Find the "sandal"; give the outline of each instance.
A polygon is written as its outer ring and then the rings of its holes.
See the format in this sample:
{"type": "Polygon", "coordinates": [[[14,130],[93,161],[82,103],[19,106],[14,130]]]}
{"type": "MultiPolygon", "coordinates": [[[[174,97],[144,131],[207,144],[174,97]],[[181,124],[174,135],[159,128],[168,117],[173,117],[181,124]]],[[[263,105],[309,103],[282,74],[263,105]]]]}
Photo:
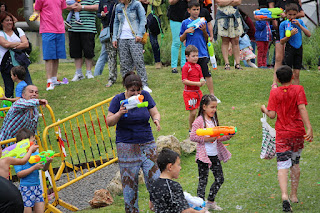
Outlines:
{"type": "Polygon", "coordinates": [[[113,84],[113,82],[109,80],[107,84],[105,85],[107,88],[112,86],[113,84]]]}
{"type": "Polygon", "coordinates": [[[236,64],[235,67],[235,69],[239,70],[243,70],[243,68],[239,65],[241,64],[236,64]]]}
{"type": "Polygon", "coordinates": [[[224,69],[225,70],[230,70],[230,64],[228,63],[226,63],[224,69]]]}
{"type": "Polygon", "coordinates": [[[292,209],[289,201],[288,200],[284,200],[283,203],[283,211],[286,212],[292,212],[292,209]]]}

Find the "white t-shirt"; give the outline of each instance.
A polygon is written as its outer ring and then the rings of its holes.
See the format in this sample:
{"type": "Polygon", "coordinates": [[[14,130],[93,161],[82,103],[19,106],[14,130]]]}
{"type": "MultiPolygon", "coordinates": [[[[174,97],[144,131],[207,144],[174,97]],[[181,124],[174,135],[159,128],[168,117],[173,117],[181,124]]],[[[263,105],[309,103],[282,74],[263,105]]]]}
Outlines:
{"type": "MultiPolygon", "coordinates": [[[[214,156],[218,155],[217,146],[217,140],[213,141],[215,142],[206,142],[205,144],[205,148],[208,156],[214,156]]],[[[205,123],[206,121],[206,126],[207,128],[211,128],[216,126],[215,122],[211,121],[213,120],[207,120],[206,118],[205,123]]]]}
{"type": "Polygon", "coordinates": [[[127,20],[127,18],[124,18],[124,21],[122,29],[120,36],[120,39],[133,39],[135,38],[132,33],[132,31],[127,20]]]}
{"type": "MultiPolygon", "coordinates": [[[[6,34],[6,36],[5,38],[4,32],[5,31],[0,31],[0,36],[3,37],[10,42],[21,42],[21,39],[13,32],[14,33],[10,36],[6,34]]],[[[9,50],[5,48],[0,45],[0,64],[2,61],[2,59],[5,54],[5,53],[9,50]]],[[[24,32],[21,28],[17,28],[17,29],[19,33],[20,37],[26,34],[24,32]]]]}

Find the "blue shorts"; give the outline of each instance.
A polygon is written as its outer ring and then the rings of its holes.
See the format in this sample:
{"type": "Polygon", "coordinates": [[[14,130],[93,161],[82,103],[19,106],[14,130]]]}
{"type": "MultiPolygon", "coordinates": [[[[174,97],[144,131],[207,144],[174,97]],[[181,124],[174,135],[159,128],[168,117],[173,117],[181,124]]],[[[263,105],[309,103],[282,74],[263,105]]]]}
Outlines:
{"type": "Polygon", "coordinates": [[[43,59],[46,60],[62,59],[66,59],[65,39],[65,34],[63,33],[59,34],[55,33],[42,33],[42,41],[43,55],[43,59]]]}
{"type": "Polygon", "coordinates": [[[34,207],[35,203],[42,202],[44,202],[44,199],[42,193],[42,189],[40,185],[35,185],[37,186],[19,186],[19,189],[21,193],[25,208],[26,207],[34,207]]]}

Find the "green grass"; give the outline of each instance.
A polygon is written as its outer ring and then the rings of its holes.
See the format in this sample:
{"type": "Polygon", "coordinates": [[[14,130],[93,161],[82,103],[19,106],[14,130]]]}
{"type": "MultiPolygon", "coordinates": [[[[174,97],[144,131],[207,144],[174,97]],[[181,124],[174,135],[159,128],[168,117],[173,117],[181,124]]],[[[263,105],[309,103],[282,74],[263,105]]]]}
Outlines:
{"type": "MultiPolygon", "coordinates": [[[[223,165],[225,181],[217,196],[216,200],[225,212],[282,212],[280,191],[277,180],[276,160],[263,160],[259,158],[262,134],[260,119],[262,115],[260,108],[261,104],[267,104],[270,88],[272,81],[273,70],[251,69],[247,68],[242,71],[224,71],[220,66],[217,71],[212,72],[215,89],[215,94],[222,102],[218,107],[218,114],[220,125],[232,125],[238,127],[238,132],[232,139],[228,148],[232,155],[231,161],[223,165]],[[242,207],[241,211],[236,209],[237,205],[242,207]]],[[[54,112],[57,119],[61,119],[123,91],[120,77],[115,85],[110,88],[103,87],[107,82],[108,72],[105,68],[103,75],[89,80],[84,80],[57,87],[52,91],[44,91],[46,86],[44,64],[35,64],[30,66],[31,73],[34,84],[38,86],[41,98],[47,99],[54,112]]],[[[319,81],[320,73],[314,70],[310,71],[300,71],[301,84],[304,86],[309,104],[307,108],[315,136],[314,142],[305,144],[305,148],[302,154],[301,163],[301,181],[299,187],[299,194],[300,204],[293,204],[294,212],[319,212],[320,186],[319,151],[319,130],[320,92],[319,81]]],[[[181,82],[181,74],[172,74],[170,66],[157,71],[151,66],[147,66],[149,87],[153,90],[152,96],[155,100],[161,115],[161,131],[157,132],[153,124],[152,126],[155,139],[161,135],[173,135],[181,141],[187,138],[188,132],[188,114],[185,110],[182,96],[183,86],[181,82]]],[[[197,182],[197,166],[195,162],[195,153],[189,155],[183,154],[181,159],[182,165],[179,181],[184,189],[194,195],[196,194],[197,182]]],[[[123,196],[116,196],[114,204],[108,207],[95,210],[84,210],[80,212],[124,212],[123,196]]],[[[148,195],[145,185],[139,185],[139,206],[142,212],[148,212],[148,195]]],[[[59,74],[60,78],[66,77],[72,79],[75,69],[73,63],[66,63],[59,66],[59,74]]],[[[207,194],[213,179],[212,173],[210,174],[207,194]]],[[[205,85],[202,89],[203,94],[209,93],[205,85]]],[[[269,123],[274,126],[275,121],[268,119],[269,123]]]]}

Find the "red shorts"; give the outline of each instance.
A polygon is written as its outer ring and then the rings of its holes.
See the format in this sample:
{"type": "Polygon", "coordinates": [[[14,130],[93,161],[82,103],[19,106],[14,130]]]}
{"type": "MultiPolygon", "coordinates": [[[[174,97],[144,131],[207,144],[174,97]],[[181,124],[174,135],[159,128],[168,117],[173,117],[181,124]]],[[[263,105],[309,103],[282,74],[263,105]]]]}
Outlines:
{"type": "Polygon", "coordinates": [[[191,110],[198,109],[199,107],[202,96],[202,94],[201,90],[197,90],[199,91],[183,91],[183,97],[185,105],[186,110],[191,110]]]}
{"type": "Polygon", "coordinates": [[[285,152],[287,151],[291,151],[296,152],[300,150],[298,149],[303,149],[304,147],[304,138],[302,137],[298,137],[294,138],[285,138],[277,140],[276,138],[276,152],[279,153],[285,152]]]}

